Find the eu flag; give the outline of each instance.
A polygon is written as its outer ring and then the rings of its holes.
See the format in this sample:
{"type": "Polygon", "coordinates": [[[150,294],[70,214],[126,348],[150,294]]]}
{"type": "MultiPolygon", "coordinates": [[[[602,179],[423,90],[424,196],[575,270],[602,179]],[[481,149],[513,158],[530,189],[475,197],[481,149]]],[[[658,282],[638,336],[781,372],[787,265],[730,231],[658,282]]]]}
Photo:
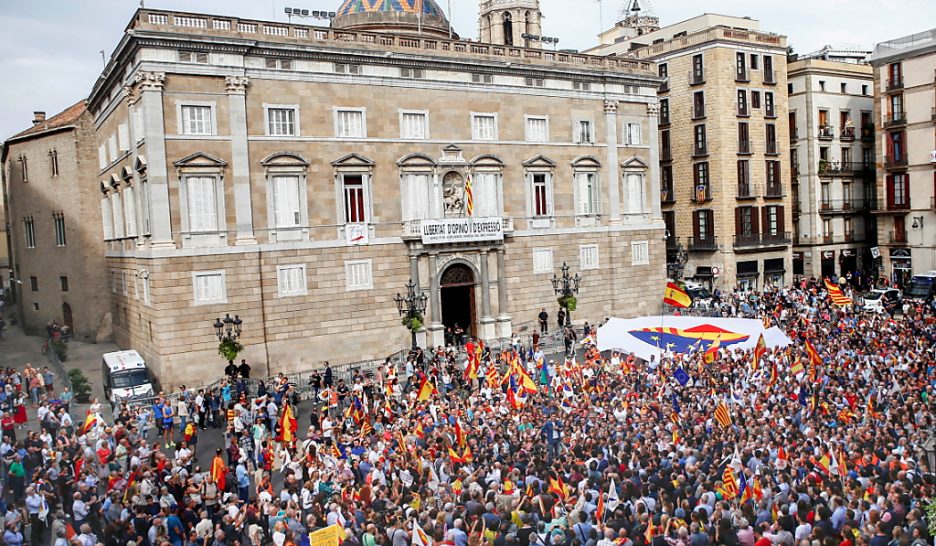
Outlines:
{"type": "Polygon", "coordinates": [[[685,387],[688,382],[690,381],[690,377],[686,371],[681,368],[677,368],[673,374],[674,378],[678,381],[681,386],[685,387]]]}

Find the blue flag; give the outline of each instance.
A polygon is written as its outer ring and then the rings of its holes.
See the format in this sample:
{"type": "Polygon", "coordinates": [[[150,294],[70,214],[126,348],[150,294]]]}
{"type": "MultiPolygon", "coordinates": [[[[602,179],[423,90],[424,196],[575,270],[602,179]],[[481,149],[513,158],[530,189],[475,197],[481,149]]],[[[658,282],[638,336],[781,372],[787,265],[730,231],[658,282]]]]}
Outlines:
{"type": "Polygon", "coordinates": [[[690,377],[686,371],[681,368],[677,368],[673,375],[675,379],[679,382],[681,386],[685,387],[688,382],[690,381],[690,377]]]}
{"type": "Polygon", "coordinates": [[[673,409],[676,414],[678,415],[681,413],[681,409],[679,404],[678,399],[675,393],[674,392],[671,396],[671,400],[673,409]]]}

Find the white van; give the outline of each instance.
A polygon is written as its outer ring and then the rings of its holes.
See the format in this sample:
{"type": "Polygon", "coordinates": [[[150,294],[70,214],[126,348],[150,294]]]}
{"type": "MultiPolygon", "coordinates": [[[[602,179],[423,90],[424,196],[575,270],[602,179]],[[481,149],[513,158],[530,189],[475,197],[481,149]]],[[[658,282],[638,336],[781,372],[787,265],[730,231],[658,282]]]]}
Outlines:
{"type": "Polygon", "coordinates": [[[105,396],[113,408],[121,401],[154,396],[155,392],[154,382],[143,358],[134,349],[103,354],[102,371],[105,396]]]}

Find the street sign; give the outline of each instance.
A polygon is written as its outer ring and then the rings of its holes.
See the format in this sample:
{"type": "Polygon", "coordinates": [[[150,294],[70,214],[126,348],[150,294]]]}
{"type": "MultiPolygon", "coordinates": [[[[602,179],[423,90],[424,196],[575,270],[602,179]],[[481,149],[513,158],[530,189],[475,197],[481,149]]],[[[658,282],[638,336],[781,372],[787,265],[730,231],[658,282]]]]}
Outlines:
{"type": "Polygon", "coordinates": [[[714,278],[718,278],[720,274],[720,271],[718,267],[712,267],[711,270],[712,274],[714,278]]]}

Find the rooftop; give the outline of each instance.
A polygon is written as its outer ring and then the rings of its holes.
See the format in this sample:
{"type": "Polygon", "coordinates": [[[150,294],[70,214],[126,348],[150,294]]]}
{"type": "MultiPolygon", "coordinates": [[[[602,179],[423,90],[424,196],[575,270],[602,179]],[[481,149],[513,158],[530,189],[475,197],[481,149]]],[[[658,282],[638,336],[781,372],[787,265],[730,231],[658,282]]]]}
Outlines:
{"type": "Polygon", "coordinates": [[[912,56],[916,54],[922,54],[932,50],[936,50],[936,28],[926,31],[898,38],[877,44],[873,53],[869,59],[874,64],[881,62],[886,62],[888,59],[906,57],[912,56]]]}
{"type": "Polygon", "coordinates": [[[18,140],[48,132],[73,126],[78,119],[87,109],[87,104],[85,100],[82,100],[58,114],[41,122],[36,123],[31,127],[9,138],[8,141],[18,140]]]}

